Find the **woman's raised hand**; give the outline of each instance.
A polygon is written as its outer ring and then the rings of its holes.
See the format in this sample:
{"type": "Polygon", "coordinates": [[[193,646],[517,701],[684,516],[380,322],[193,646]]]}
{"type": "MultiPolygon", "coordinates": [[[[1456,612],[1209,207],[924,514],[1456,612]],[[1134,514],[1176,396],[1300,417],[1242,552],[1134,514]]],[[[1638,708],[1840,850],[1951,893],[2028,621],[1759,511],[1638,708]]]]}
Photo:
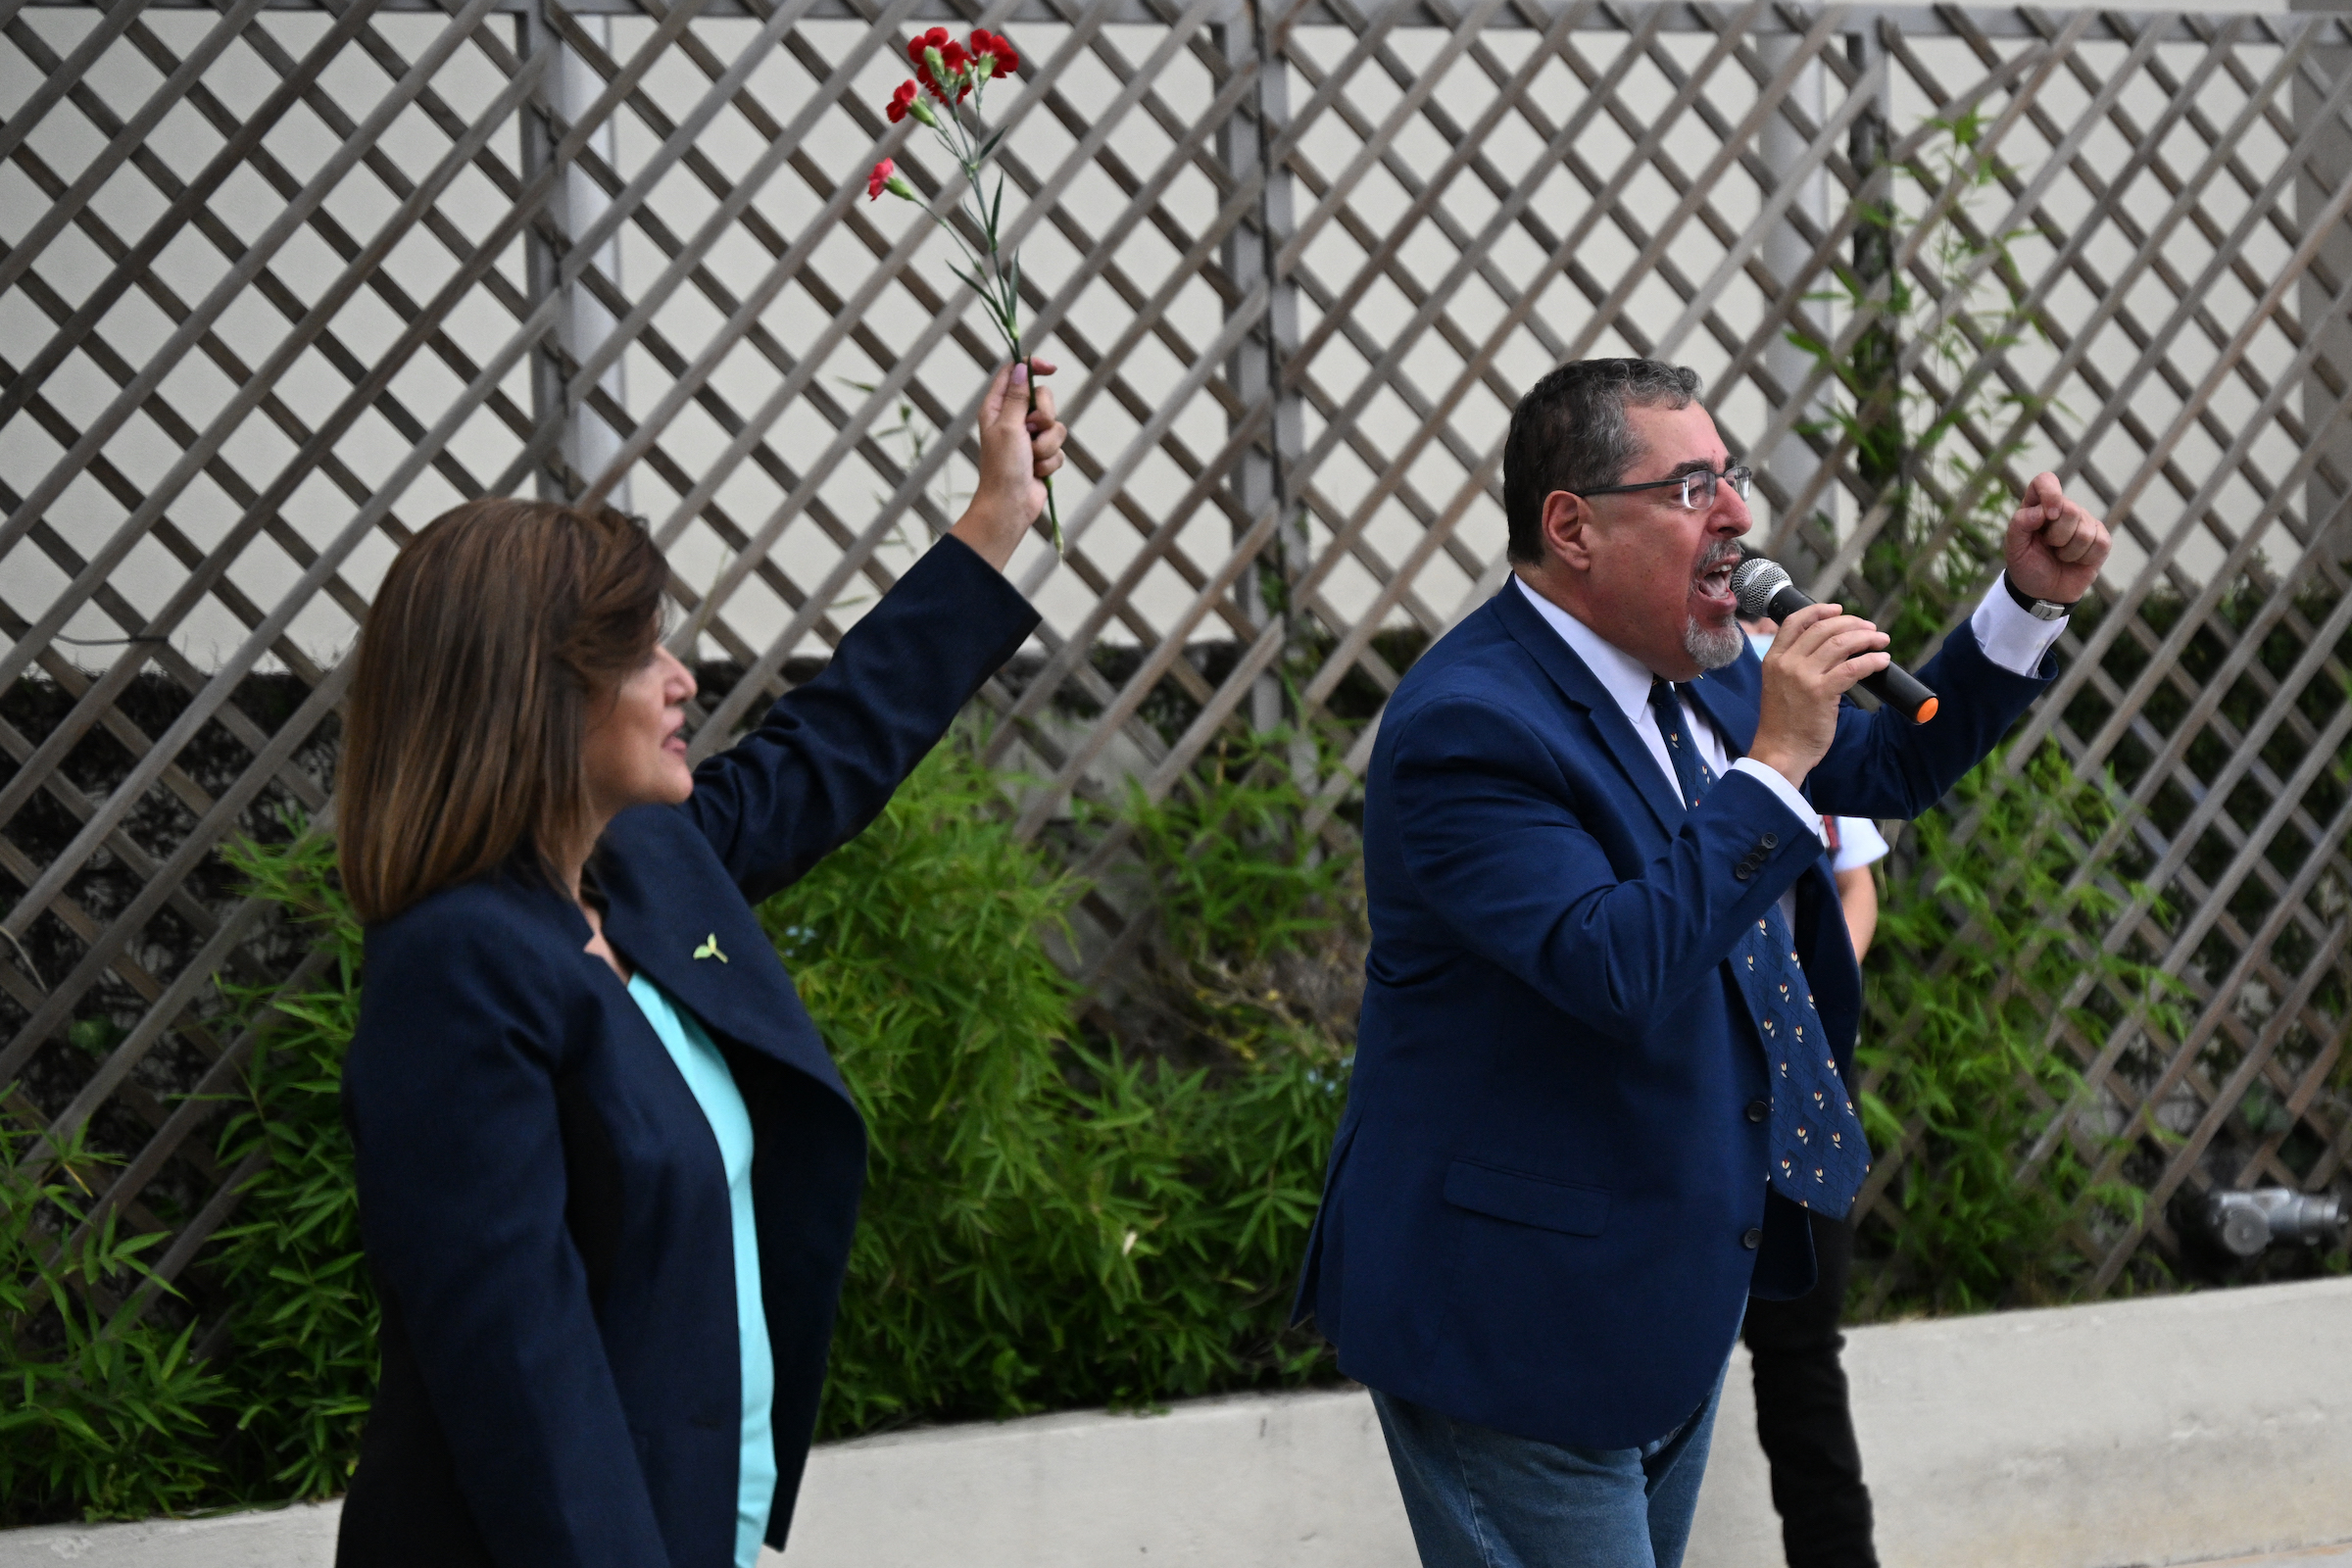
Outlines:
{"type": "Polygon", "coordinates": [[[1055,366],[1031,356],[1026,365],[1016,364],[998,370],[983,406],[979,428],[981,455],[976,494],[951,531],[999,569],[1004,569],[1023,534],[1044,510],[1047,498],[1046,478],[1061,466],[1066,427],[1055,419],[1052,390],[1039,383],[1031,407],[1030,374],[1040,379],[1054,372],[1055,366]]]}

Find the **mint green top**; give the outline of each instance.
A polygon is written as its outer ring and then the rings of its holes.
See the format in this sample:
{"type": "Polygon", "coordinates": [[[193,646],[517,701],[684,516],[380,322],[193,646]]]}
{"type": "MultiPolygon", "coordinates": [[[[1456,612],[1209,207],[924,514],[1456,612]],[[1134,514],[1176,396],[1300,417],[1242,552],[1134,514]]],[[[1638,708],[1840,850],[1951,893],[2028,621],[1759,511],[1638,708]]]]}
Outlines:
{"type": "Polygon", "coordinates": [[[728,1187],[742,1373],[741,1446],[735,1559],[738,1568],[755,1568],[769,1519],[778,1479],[771,1421],[773,1366],[762,1302],[751,1186],[754,1147],[752,1126],[746,1104],[721,1053],[693,1015],[680,1007],[642,972],[630,980],[628,990],[674,1061],[708,1120],[719,1148],[728,1187]]]}

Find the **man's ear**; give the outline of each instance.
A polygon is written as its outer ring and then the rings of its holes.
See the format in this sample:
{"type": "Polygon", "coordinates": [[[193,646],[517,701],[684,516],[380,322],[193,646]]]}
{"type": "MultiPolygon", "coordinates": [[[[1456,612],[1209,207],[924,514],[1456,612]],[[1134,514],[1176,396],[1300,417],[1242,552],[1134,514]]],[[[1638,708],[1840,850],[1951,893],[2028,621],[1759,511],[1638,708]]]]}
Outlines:
{"type": "Polygon", "coordinates": [[[1592,523],[1592,508],[1581,498],[1566,491],[1553,491],[1545,497],[1542,518],[1541,536],[1548,556],[1569,568],[1580,571],[1590,569],[1592,559],[1590,531],[1592,523]]]}

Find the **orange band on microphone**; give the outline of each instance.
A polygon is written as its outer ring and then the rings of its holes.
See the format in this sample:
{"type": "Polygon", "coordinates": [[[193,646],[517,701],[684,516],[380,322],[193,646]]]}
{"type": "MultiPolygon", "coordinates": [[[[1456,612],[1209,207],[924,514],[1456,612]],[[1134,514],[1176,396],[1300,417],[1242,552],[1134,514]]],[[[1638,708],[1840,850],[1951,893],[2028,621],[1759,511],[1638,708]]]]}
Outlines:
{"type": "Polygon", "coordinates": [[[1923,724],[1931,720],[1936,713],[1939,704],[1939,698],[1932,696],[1922,703],[1914,717],[1914,721],[1923,724]]]}

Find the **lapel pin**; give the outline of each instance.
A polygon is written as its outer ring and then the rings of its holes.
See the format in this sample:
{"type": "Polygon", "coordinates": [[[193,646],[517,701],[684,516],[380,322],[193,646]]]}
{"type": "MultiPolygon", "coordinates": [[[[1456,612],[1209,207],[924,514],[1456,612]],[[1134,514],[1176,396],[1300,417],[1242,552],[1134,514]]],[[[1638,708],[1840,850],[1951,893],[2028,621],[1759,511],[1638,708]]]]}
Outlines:
{"type": "Polygon", "coordinates": [[[714,932],[708,937],[707,942],[693,950],[692,958],[698,960],[708,957],[715,957],[723,963],[729,961],[726,956],[719,950],[714,932]]]}

